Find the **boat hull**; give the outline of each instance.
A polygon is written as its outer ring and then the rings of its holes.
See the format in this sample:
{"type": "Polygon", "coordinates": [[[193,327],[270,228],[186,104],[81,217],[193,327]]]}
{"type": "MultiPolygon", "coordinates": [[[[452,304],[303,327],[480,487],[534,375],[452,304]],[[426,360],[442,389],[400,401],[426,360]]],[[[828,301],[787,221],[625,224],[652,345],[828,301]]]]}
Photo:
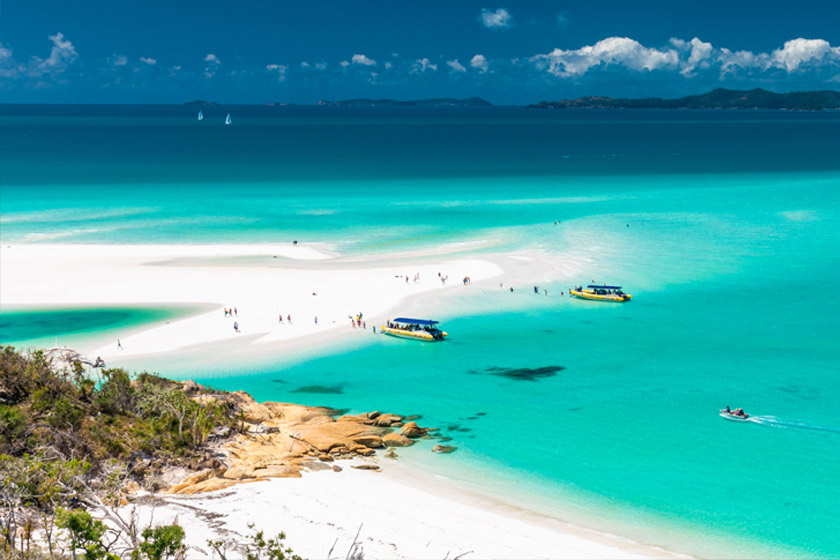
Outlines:
{"type": "Polygon", "coordinates": [[[603,295],[581,290],[571,290],[570,294],[575,297],[595,301],[601,301],[621,303],[631,301],[632,296],[625,294],[621,296],[614,294],[609,294],[603,295]]]}
{"type": "MultiPolygon", "coordinates": [[[[385,326],[381,326],[381,331],[385,334],[396,337],[427,342],[436,342],[444,339],[437,339],[429,333],[424,331],[412,331],[401,329],[397,329],[385,326]]],[[[448,333],[441,332],[442,337],[446,337],[448,333]]]]}
{"type": "Polygon", "coordinates": [[[745,413],[742,415],[737,415],[731,412],[727,412],[724,410],[720,410],[720,416],[727,419],[735,421],[745,421],[749,419],[750,415],[745,413]]]}

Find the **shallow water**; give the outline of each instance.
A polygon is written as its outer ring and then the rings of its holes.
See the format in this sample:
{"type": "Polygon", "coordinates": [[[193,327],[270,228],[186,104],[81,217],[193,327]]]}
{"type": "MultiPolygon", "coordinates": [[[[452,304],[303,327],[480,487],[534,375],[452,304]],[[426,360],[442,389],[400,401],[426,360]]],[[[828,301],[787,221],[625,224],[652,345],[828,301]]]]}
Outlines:
{"type": "Polygon", "coordinates": [[[547,274],[509,292],[492,283],[470,286],[468,297],[438,299],[428,314],[443,320],[451,336],[444,344],[423,344],[364,333],[315,357],[283,356],[246,365],[172,360],[170,369],[155,362],[160,372],[251,392],[258,399],[424,414],[422,423],[439,427],[459,450],[445,458],[412,450],[412,458],[426,469],[472,485],[477,472],[509,499],[545,512],[702,556],[825,557],[840,551],[840,536],[829,529],[840,525],[840,381],[840,304],[830,293],[840,270],[840,115],[749,112],[546,112],[510,109],[475,111],[341,111],[245,109],[232,127],[199,125],[185,108],[67,109],[73,116],[38,116],[21,107],[3,117],[4,133],[15,139],[3,152],[2,243],[49,241],[86,242],[145,242],[324,241],[345,255],[399,252],[479,239],[483,252],[527,250],[582,267],[579,279],[547,274]],[[620,305],[573,300],[559,295],[571,285],[594,281],[622,284],[634,300],[620,305]],[[728,404],[753,413],[753,422],[737,423],[720,418],[717,411],[728,404]],[[38,166],[50,148],[55,165],[38,166]],[[531,283],[549,291],[534,295],[531,283]]]}

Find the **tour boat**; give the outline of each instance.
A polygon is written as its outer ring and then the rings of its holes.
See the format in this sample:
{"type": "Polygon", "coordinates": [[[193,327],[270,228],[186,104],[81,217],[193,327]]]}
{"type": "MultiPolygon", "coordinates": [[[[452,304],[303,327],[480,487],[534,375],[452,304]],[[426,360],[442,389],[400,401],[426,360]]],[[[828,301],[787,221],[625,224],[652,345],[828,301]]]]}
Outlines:
{"type": "Polygon", "coordinates": [[[431,342],[442,341],[448,336],[447,333],[437,328],[438,321],[408,318],[397,318],[389,321],[380,328],[382,332],[393,336],[431,342]]]}
{"type": "Polygon", "coordinates": [[[744,421],[748,419],[750,415],[744,412],[743,409],[738,408],[733,410],[722,409],[720,410],[721,416],[728,419],[740,421],[744,421]]]}
{"type": "Polygon", "coordinates": [[[596,285],[588,285],[587,288],[577,287],[569,291],[571,295],[578,298],[601,301],[620,302],[625,302],[630,301],[632,296],[623,292],[620,286],[596,285]]]}

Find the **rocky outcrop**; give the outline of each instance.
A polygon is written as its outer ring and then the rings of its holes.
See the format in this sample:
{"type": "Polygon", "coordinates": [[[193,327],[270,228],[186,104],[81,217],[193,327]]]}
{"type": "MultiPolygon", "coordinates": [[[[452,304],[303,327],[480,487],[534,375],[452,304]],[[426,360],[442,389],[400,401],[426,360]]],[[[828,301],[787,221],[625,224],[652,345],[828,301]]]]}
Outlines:
{"type": "Polygon", "coordinates": [[[396,433],[392,433],[385,435],[382,439],[384,446],[389,447],[405,447],[413,445],[415,442],[411,439],[403,435],[396,433]]]}
{"type": "Polygon", "coordinates": [[[409,438],[418,438],[426,435],[428,430],[424,428],[419,427],[416,422],[411,421],[404,424],[400,429],[399,434],[405,436],[409,438]]]}
{"type": "MultiPolygon", "coordinates": [[[[210,394],[200,385],[186,381],[181,387],[197,401],[223,400],[239,414],[243,421],[241,432],[214,438],[209,445],[208,452],[213,458],[191,466],[198,470],[170,469],[162,483],[170,494],[189,494],[217,490],[241,483],[278,477],[300,477],[302,470],[342,470],[335,460],[373,457],[380,448],[406,447],[416,443],[413,439],[425,436],[428,430],[420,427],[413,421],[402,425],[403,416],[378,412],[332,417],[335,411],[325,408],[273,402],[259,403],[248,394],[242,391],[220,394],[210,394]],[[395,427],[400,427],[399,433],[394,432],[395,427]]],[[[352,464],[356,468],[379,470],[379,466],[373,463],[352,464]]],[[[390,457],[395,458],[396,454],[390,449],[390,457]]]]}

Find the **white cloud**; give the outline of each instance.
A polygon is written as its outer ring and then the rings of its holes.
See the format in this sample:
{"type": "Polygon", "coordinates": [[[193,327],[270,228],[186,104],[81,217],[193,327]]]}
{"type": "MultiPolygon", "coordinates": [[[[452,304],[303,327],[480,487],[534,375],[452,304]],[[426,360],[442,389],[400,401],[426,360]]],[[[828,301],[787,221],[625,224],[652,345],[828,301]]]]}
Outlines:
{"type": "Polygon", "coordinates": [[[384,64],[384,68],[386,69],[390,69],[393,68],[393,64],[389,61],[386,61],[384,64]]]}
{"type": "Polygon", "coordinates": [[[340,64],[343,68],[347,68],[350,64],[350,62],[346,61],[341,61],[340,64]]]}
{"type": "Polygon", "coordinates": [[[494,11],[485,8],[481,10],[480,20],[484,26],[490,29],[500,29],[509,28],[512,23],[512,16],[506,9],[500,8],[494,11]]]}
{"type": "Polygon", "coordinates": [[[413,65],[411,72],[415,74],[420,73],[424,73],[428,70],[433,71],[437,71],[438,65],[430,63],[429,58],[423,58],[421,59],[417,59],[413,65]]]}
{"type": "Polygon", "coordinates": [[[156,65],[157,62],[156,59],[148,57],[141,57],[140,60],[144,63],[151,66],[156,65]]]}
{"type": "Polygon", "coordinates": [[[713,47],[711,43],[704,42],[695,36],[690,42],[675,38],[671,38],[670,43],[675,48],[683,53],[689,53],[688,59],[680,63],[681,68],[680,73],[687,77],[693,76],[696,68],[708,68],[710,59],[713,53],[713,47]]]}
{"type": "Polygon", "coordinates": [[[311,64],[306,61],[302,61],[299,65],[303,68],[310,68],[311,66],[311,64]]]}
{"type": "Polygon", "coordinates": [[[221,60],[214,54],[210,53],[204,57],[204,61],[208,63],[204,70],[205,77],[212,78],[215,74],[219,65],[221,65],[221,60]]]}
{"type": "Polygon", "coordinates": [[[325,70],[328,66],[326,62],[322,61],[320,62],[316,62],[313,67],[317,70],[325,70]]]}
{"type": "Polygon", "coordinates": [[[16,76],[22,69],[15,61],[12,55],[12,51],[0,44],[0,78],[11,78],[16,76]]]}
{"type": "Polygon", "coordinates": [[[285,81],[288,69],[288,65],[274,64],[268,64],[265,68],[268,72],[274,74],[279,82],[285,81]]]}
{"type": "Polygon", "coordinates": [[[830,44],[826,41],[822,39],[810,39],[798,38],[784,43],[783,48],[774,50],[770,56],[770,60],[774,65],[785,68],[789,73],[798,70],[801,65],[813,61],[819,61],[832,54],[840,56],[840,48],[832,49],[830,44]]]}
{"type": "Polygon", "coordinates": [[[484,73],[488,71],[488,62],[485,56],[481,54],[475,54],[470,61],[470,66],[479,70],[479,72],[484,73]]]}
{"type": "Polygon", "coordinates": [[[450,61],[446,61],[446,64],[451,68],[451,72],[466,72],[466,68],[457,60],[459,59],[455,59],[450,61]]]}
{"type": "Polygon", "coordinates": [[[559,77],[567,77],[583,75],[591,68],[600,65],[620,65],[635,71],[676,68],[680,59],[674,49],[660,50],[645,47],[635,40],[624,37],[611,37],[602,40],[593,45],[573,50],[554,49],[551,53],[533,56],[530,60],[539,68],[559,77]]]}
{"type": "Polygon", "coordinates": [[[39,57],[33,57],[26,72],[31,76],[40,76],[44,74],[59,74],[65,71],[68,66],[78,58],[78,54],[70,41],[65,39],[63,33],[58,33],[49,37],[53,44],[50,55],[46,60],[39,57]]]}
{"type": "Polygon", "coordinates": [[[369,66],[374,66],[377,64],[376,61],[370,58],[363,54],[354,54],[351,59],[353,64],[369,66]]]}
{"type": "Polygon", "coordinates": [[[115,54],[109,59],[113,67],[119,67],[126,66],[128,62],[127,56],[123,55],[115,54]]]}

